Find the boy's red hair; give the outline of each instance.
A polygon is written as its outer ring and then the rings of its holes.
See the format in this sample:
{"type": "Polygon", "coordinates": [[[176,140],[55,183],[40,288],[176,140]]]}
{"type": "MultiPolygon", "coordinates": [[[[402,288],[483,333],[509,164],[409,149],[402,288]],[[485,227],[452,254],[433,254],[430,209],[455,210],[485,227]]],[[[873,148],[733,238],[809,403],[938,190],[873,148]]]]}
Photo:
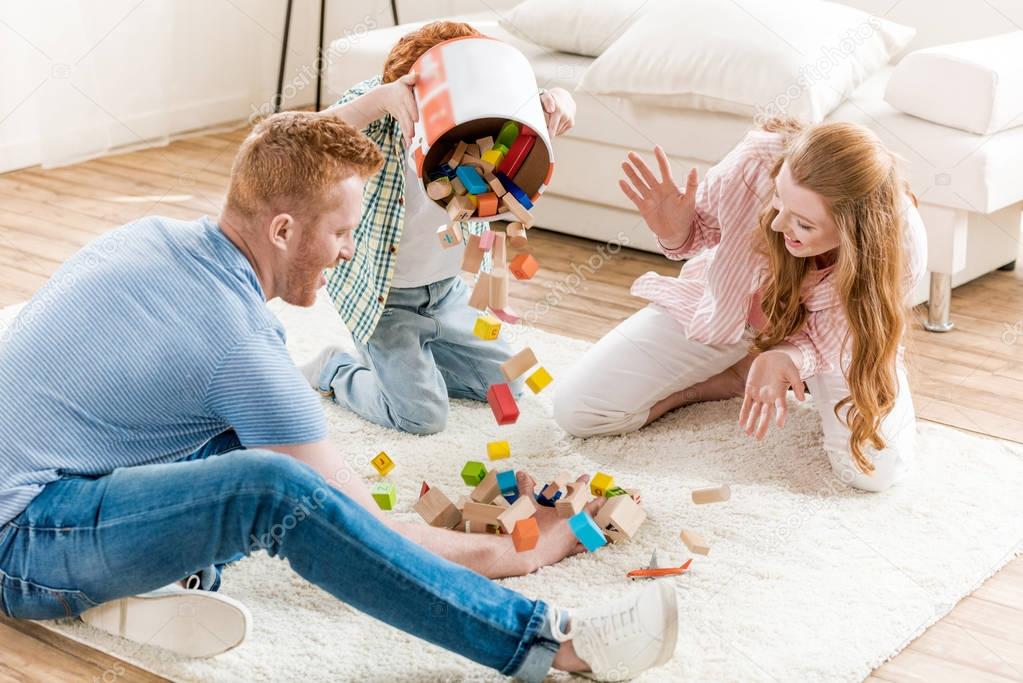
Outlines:
{"type": "Polygon", "coordinates": [[[442,42],[456,38],[483,35],[467,23],[447,21],[437,21],[425,25],[419,29],[403,36],[392,48],[384,63],[382,82],[387,83],[395,81],[409,73],[414,63],[429,49],[442,42]]]}

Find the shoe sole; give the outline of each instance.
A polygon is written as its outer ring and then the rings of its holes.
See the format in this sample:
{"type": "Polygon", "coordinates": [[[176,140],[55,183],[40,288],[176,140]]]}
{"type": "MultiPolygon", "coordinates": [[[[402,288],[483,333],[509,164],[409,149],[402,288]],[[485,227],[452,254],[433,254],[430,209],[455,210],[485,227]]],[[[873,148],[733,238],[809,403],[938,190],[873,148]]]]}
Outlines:
{"type": "Polygon", "coordinates": [[[229,651],[244,643],[250,632],[251,616],[247,608],[239,602],[218,594],[198,592],[145,597],[131,597],[115,600],[84,612],[81,617],[85,623],[119,637],[143,644],[156,646],[189,658],[209,658],[229,651]]]}
{"type": "Polygon", "coordinates": [[[667,625],[661,651],[655,663],[650,668],[661,666],[669,661],[674,655],[677,643],[678,629],[678,609],[676,592],[672,581],[658,581],[657,585],[662,603],[665,607],[667,625]]]}

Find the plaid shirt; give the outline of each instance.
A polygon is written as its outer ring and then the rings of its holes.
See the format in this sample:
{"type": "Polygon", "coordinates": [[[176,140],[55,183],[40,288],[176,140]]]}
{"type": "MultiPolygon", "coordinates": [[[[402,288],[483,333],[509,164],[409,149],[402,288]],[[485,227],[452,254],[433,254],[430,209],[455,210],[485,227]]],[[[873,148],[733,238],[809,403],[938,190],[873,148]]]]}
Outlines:
{"type": "MultiPolygon", "coordinates": [[[[399,123],[389,113],[370,123],[363,132],[378,145],[386,158],[381,171],[367,180],[364,191],[361,221],[355,233],[355,248],[353,258],[338,265],[328,276],[327,291],[345,324],[355,339],[362,343],[368,342],[383,312],[390,287],[404,225],[405,180],[406,150],[399,123]]],[[[366,80],[349,89],[337,103],[344,104],[356,99],[382,83],[378,76],[366,80]]],[[[471,220],[461,225],[472,234],[481,234],[488,224],[471,220]]]]}

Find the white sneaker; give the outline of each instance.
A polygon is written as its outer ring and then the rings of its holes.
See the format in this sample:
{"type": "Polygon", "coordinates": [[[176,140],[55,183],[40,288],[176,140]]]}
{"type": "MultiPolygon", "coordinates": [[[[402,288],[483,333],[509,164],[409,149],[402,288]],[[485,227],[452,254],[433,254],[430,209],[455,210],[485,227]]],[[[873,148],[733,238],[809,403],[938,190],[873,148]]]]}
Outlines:
{"type": "Polygon", "coordinates": [[[299,367],[300,372],[307,380],[311,387],[317,391],[322,395],[328,397],[334,392],[330,389],[324,390],[318,385],[324,369],[335,355],[347,352],[344,348],[337,346],[330,346],[321,350],[317,356],[310,362],[299,367]]]}
{"type": "Polygon", "coordinates": [[[250,633],[252,617],[247,608],[237,601],[217,593],[189,590],[174,584],[151,592],[102,604],[83,613],[81,617],[85,623],[116,636],[143,644],[157,646],[183,656],[193,658],[208,658],[230,651],[243,643],[250,633]]]}
{"type": "Polygon", "coordinates": [[[591,672],[580,674],[596,680],[609,681],[631,680],[645,670],[665,664],[674,655],[678,629],[677,601],[674,586],[669,582],[656,582],[630,598],[605,606],[569,610],[570,624],[566,633],[561,633],[559,628],[555,628],[554,638],[560,642],[572,641],[577,656],[589,665],[591,672]]]}

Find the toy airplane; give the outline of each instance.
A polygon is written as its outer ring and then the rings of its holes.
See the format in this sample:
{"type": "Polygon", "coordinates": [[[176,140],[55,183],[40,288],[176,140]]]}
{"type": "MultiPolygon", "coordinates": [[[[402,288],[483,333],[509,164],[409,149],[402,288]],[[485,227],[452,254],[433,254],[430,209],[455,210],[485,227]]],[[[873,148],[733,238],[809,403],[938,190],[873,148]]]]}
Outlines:
{"type": "Polygon", "coordinates": [[[626,577],[633,580],[646,579],[652,579],[666,576],[679,575],[685,572],[691,564],[692,558],[689,559],[679,567],[660,567],[657,558],[657,550],[655,549],[652,554],[648,567],[635,570],[628,573],[626,577]]]}

